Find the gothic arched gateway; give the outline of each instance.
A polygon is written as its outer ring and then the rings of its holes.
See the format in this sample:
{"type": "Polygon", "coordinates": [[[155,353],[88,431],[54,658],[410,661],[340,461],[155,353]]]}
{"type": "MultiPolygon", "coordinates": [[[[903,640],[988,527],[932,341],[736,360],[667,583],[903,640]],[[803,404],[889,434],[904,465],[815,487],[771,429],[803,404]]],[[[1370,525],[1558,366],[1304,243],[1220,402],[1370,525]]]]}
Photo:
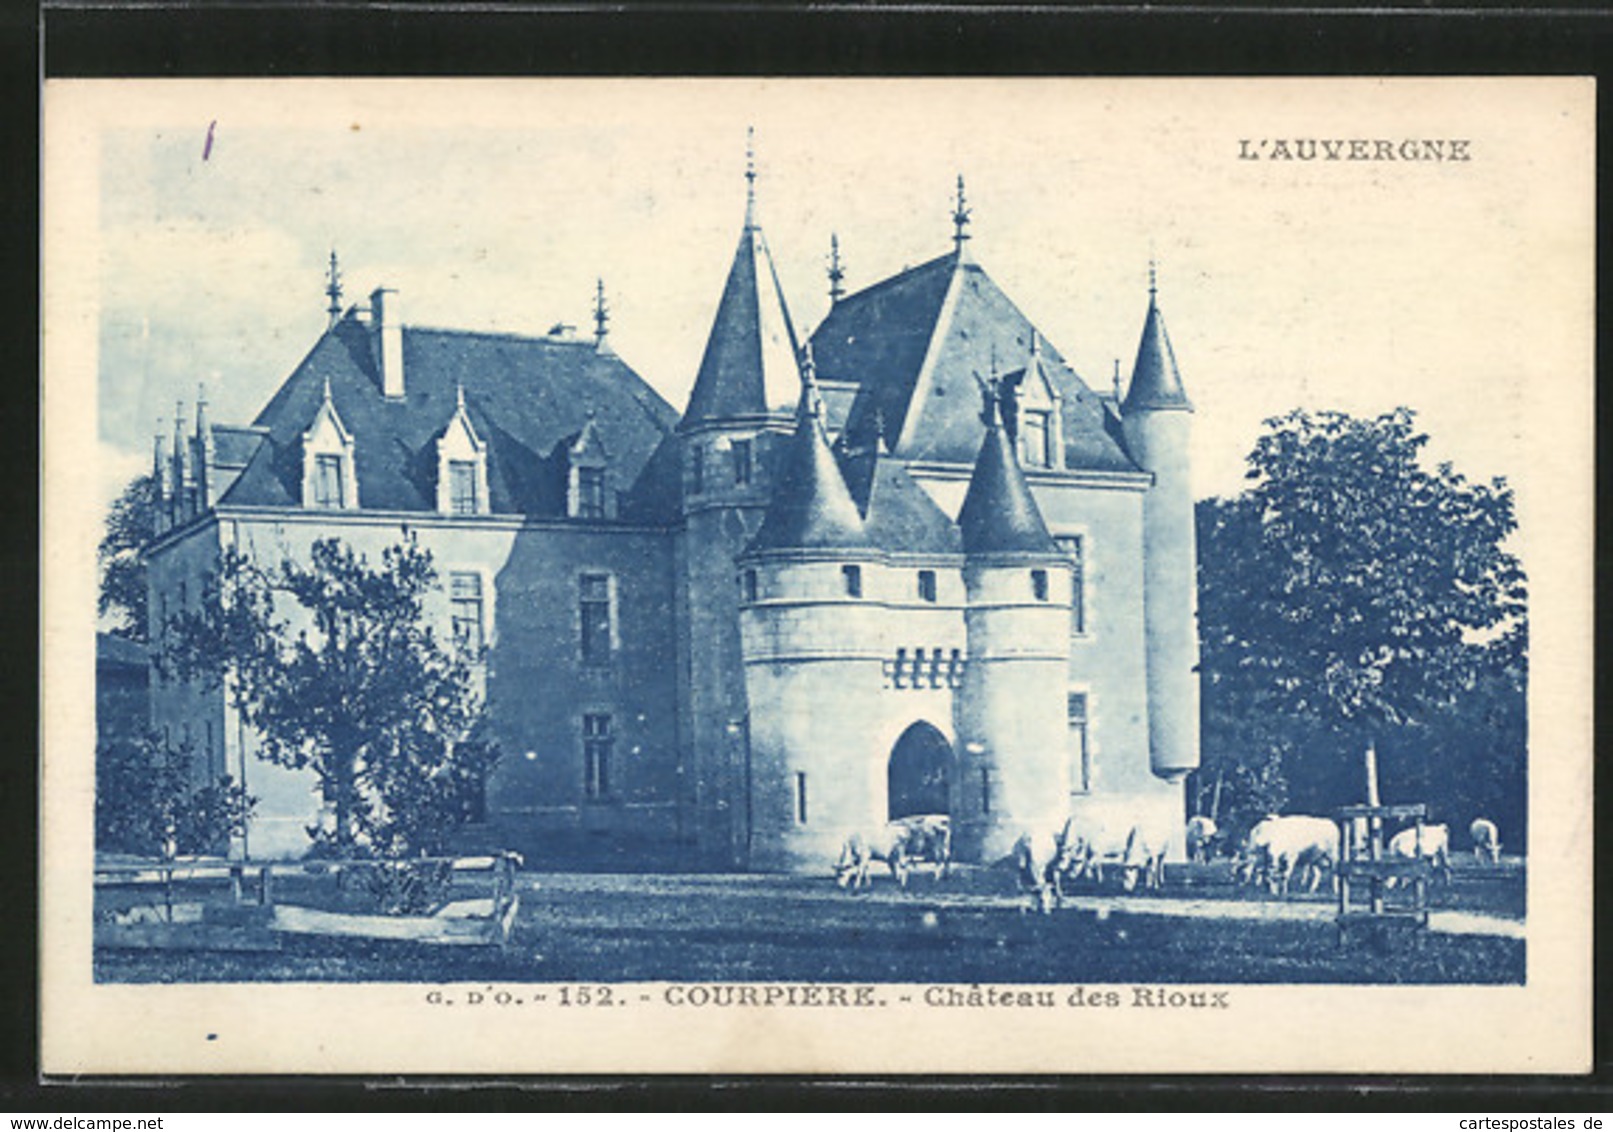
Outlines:
{"type": "Polygon", "coordinates": [[[945,736],[933,725],[920,721],[909,726],[900,736],[892,749],[888,765],[888,818],[892,820],[918,814],[946,814],[949,810],[949,783],[954,751],[945,736]]]}

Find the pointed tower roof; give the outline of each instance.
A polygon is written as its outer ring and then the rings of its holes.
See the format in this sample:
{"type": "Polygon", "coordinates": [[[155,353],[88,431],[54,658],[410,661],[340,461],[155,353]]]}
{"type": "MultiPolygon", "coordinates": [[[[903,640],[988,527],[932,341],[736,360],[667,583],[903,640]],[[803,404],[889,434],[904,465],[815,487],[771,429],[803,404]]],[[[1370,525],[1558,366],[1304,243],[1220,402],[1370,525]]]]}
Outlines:
{"type": "Polygon", "coordinates": [[[796,429],[781,460],[779,481],[760,528],[749,547],[749,553],[782,550],[873,549],[857,505],[853,499],[829,445],[822,423],[822,408],[808,353],[803,369],[796,429]]]}
{"type": "Polygon", "coordinates": [[[768,247],[755,215],[754,166],[748,162],[746,218],[682,424],[684,428],[707,421],[758,415],[790,406],[799,388],[797,340],[768,247]]]}
{"type": "Polygon", "coordinates": [[[1121,407],[1123,415],[1140,410],[1155,410],[1159,409],[1192,411],[1192,405],[1186,395],[1163,319],[1157,304],[1157,289],[1154,267],[1150,265],[1149,306],[1129,387],[1121,407]]]}
{"type": "Polygon", "coordinates": [[[965,554],[1014,554],[1055,555],[1059,553],[1031,493],[999,416],[995,388],[987,391],[986,423],[987,428],[958,519],[965,554]]]}

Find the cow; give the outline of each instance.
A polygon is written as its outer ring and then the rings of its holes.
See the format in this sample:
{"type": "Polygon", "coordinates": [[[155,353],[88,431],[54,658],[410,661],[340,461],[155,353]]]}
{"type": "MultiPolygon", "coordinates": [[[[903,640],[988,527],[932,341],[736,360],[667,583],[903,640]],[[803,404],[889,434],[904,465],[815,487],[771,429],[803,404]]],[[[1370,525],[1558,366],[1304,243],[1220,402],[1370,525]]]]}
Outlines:
{"type": "Polygon", "coordinates": [[[1050,914],[1062,901],[1062,888],[1060,880],[1060,864],[1063,852],[1061,840],[1058,836],[1028,833],[1021,834],[1012,848],[1012,860],[1020,888],[1030,894],[1032,906],[1044,914],[1050,914]]]}
{"type": "Polygon", "coordinates": [[[1148,890],[1162,887],[1164,857],[1172,831],[1166,826],[1154,828],[1139,823],[1126,827],[1112,827],[1095,820],[1072,817],[1065,824],[1058,838],[1059,851],[1056,872],[1061,879],[1065,876],[1076,879],[1089,874],[1097,884],[1102,884],[1104,868],[1111,867],[1121,870],[1123,890],[1129,892],[1141,881],[1148,890]]]}
{"type": "Polygon", "coordinates": [[[1338,829],[1330,819],[1299,815],[1270,815],[1255,825],[1246,838],[1239,856],[1236,874],[1243,884],[1264,882],[1275,896],[1289,893],[1295,873],[1299,874],[1302,884],[1309,875],[1308,891],[1314,892],[1320,881],[1323,869],[1333,863],[1337,854],[1338,829]]]}
{"type": "Polygon", "coordinates": [[[1493,865],[1499,863],[1501,846],[1497,826],[1490,820],[1480,817],[1472,822],[1469,830],[1475,859],[1482,863],[1487,862],[1493,865]]]}
{"type": "Polygon", "coordinates": [[[950,823],[947,815],[918,815],[889,822],[875,833],[854,832],[845,843],[835,869],[836,880],[842,888],[849,887],[855,891],[871,883],[870,869],[875,861],[884,863],[900,886],[905,888],[913,864],[926,863],[937,865],[940,875],[945,875],[950,863],[950,823]]]}
{"type": "Polygon", "coordinates": [[[1215,842],[1218,836],[1218,831],[1215,821],[1206,815],[1196,815],[1188,820],[1185,833],[1187,853],[1189,860],[1199,863],[1207,863],[1213,855],[1215,842]]]}
{"type": "Polygon", "coordinates": [[[916,815],[901,819],[894,823],[906,826],[910,831],[907,847],[907,858],[914,863],[925,863],[935,866],[937,877],[945,878],[950,871],[951,845],[949,816],[944,814],[916,815]]]}
{"type": "Polygon", "coordinates": [[[1112,827],[1091,816],[1072,816],[1065,823],[1056,840],[1057,849],[1056,874],[1061,880],[1067,877],[1073,881],[1089,875],[1097,883],[1102,884],[1105,864],[1124,867],[1131,832],[1130,827],[1112,827]]]}
{"type": "MultiPolygon", "coordinates": [[[[1451,868],[1449,854],[1449,832],[1447,824],[1408,827],[1395,834],[1388,843],[1387,851],[1390,857],[1411,860],[1418,860],[1419,827],[1421,831],[1421,858],[1432,865],[1434,876],[1449,883],[1451,879],[1451,868]]],[[[1389,878],[1391,887],[1395,878],[1389,878]]]]}

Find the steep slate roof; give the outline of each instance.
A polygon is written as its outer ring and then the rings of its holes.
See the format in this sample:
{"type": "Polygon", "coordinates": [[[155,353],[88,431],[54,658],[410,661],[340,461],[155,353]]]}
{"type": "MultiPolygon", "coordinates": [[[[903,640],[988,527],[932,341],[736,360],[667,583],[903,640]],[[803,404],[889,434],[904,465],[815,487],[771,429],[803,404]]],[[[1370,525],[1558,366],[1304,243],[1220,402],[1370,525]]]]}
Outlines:
{"type": "MultiPolygon", "coordinates": [[[[822,378],[857,382],[861,387],[844,421],[834,421],[854,435],[865,435],[875,408],[883,418],[885,439],[899,458],[969,464],[978,452],[984,429],[977,414],[979,381],[990,375],[994,360],[999,370],[1022,368],[1030,358],[1033,326],[978,264],[954,251],[840,300],[812,335],[811,342],[822,378]]],[[[1040,335],[1040,364],[1061,396],[1066,468],[1137,472],[1118,435],[1108,427],[1100,401],[1045,338],[1040,335]]]]}
{"type": "Polygon", "coordinates": [[[685,427],[711,420],[757,415],[792,405],[799,390],[796,337],[763,233],[748,215],[734,256],[683,421],[685,427]]]}
{"type": "Polygon", "coordinates": [[[1059,554],[1021,471],[1011,444],[996,414],[994,401],[990,411],[992,422],[985,434],[958,520],[964,551],[968,554],[1059,554]]]}
{"type": "Polygon", "coordinates": [[[96,632],[96,658],[98,666],[134,670],[144,673],[150,666],[150,653],[147,645],[108,633],[96,632]]]}
{"type": "Polygon", "coordinates": [[[1123,415],[1142,409],[1178,409],[1192,411],[1192,406],[1185,392],[1162,316],[1151,287],[1149,306],[1130,383],[1122,405],[1123,415]]]}
{"type": "Polygon", "coordinates": [[[911,478],[902,463],[876,448],[841,456],[841,466],[848,488],[864,519],[866,531],[876,546],[888,551],[921,554],[956,554],[962,551],[962,545],[958,527],[935,503],[928,493],[911,478]]]}
{"type": "Polygon", "coordinates": [[[565,445],[582,430],[593,408],[600,441],[612,457],[615,485],[624,488],[635,480],[654,448],[675,426],[676,412],[614,354],[598,352],[592,340],[560,340],[405,327],[403,333],[404,399],[390,402],[382,394],[368,327],[350,314],[326,333],[253,422],[267,431],[269,442],[260,446],[221,502],[233,505],[299,506],[302,474],[301,437],[320,407],[327,378],[336,412],[353,437],[360,508],[411,511],[436,511],[434,441],[454,414],[458,387],[463,386],[469,419],[487,446],[489,502],[492,513],[561,514],[564,510],[565,445]]]}
{"type": "Polygon", "coordinates": [[[779,463],[779,478],[762,523],[746,552],[794,549],[858,549],[872,547],[860,513],[848,489],[824,433],[815,399],[816,389],[809,385],[802,393],[796,429],[779,463]]]}

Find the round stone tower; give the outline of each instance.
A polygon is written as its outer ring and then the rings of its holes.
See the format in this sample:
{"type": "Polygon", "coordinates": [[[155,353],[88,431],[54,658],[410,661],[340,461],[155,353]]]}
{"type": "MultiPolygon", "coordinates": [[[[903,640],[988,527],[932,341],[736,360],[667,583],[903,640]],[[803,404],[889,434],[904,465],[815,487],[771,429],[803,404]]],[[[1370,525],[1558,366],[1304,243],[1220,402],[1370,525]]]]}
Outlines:
{"type": "Polygon", "coordinates": [[[1160,311],[1151,271],[1149,305],[1131,381],[1121,408],[1124,437],[1134,459],[1155,478],[1144,500],[1144,590],[1150,766],[1155,776],[1176,782],[1199,765],[1199,698],[1195,522],[1189,454],[1193,408],[1185,393],[1160,311]]]}
{"type": "Polygon", "coordinates": [[[825,871],[852,832],[878,830],[886,820],[885,764],[866,757],[870,730],[878,716],[881,691],[885,607],[867,597],[879,588],[883,554],[873,545],[829,446],[808,357],[795,433],[782,454],[776,489],[759,531],[739,560],[740,627],[751,723],[748,810],[750,868],[768,871],[825,871]]]}
{"type": "Polygon", "coordinates": [[[994,390],[987,395],[987,430],[958,519],[965,559],[967,661],[956,705],[956,724],[961,746],[960,773],[953,788],[954,844],[960,859],[989,862],[1007,855],[1022,833],[1056,834],[1068,815],[1070,782],[1065,705],[1072,575],[1069,564],[1051,537],[1018,464],[1013,441],[1004,431],[994,390]]]}

